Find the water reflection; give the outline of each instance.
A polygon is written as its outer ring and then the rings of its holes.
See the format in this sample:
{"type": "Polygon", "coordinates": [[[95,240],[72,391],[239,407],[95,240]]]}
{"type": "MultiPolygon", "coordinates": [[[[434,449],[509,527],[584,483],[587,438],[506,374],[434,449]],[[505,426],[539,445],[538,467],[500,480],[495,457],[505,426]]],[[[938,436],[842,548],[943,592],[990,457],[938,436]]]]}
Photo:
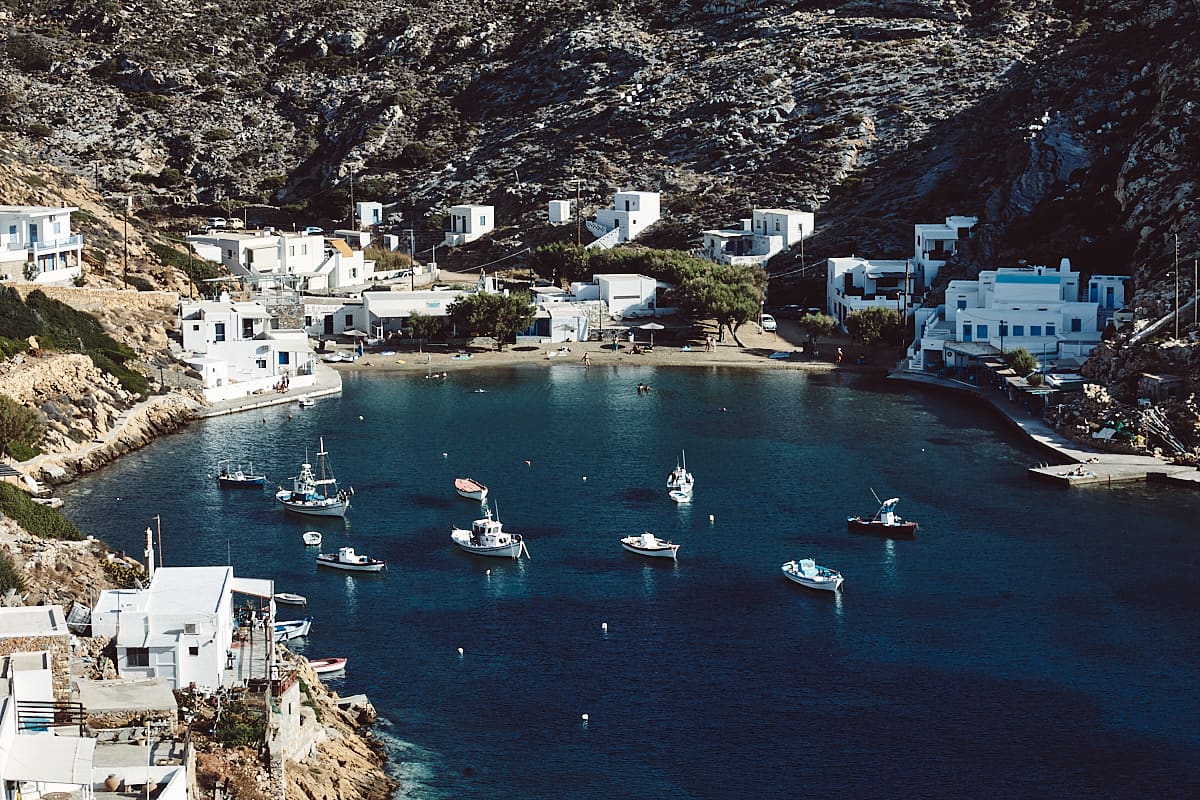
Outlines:
{"type": "Polygon", "coordinates": [[[895,541],[891,539],[887,539],[884,543],[883,557],[882,560],[883,573],[889,584],[893,584],[896,577],[895,541]]]}

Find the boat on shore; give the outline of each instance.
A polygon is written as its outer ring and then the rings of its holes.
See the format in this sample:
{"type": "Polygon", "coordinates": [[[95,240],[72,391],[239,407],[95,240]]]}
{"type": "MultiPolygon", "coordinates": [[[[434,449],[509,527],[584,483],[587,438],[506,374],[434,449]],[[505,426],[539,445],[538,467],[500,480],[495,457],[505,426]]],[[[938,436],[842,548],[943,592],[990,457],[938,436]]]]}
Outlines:
{"type": "Polygon", "coordinates": [[[343,671],[346,667],[348,659],[343,657],[330,657],[332,658],[312,659],[306,659],[309,666],[319,675],[328,674],[343,671]]]}
{"type": "Polygon", "coordinates": [[[327,553],[319,554],[316,558],[317,565],[321,566],[349,571],[364,572],[380,572],[387,566],[385,561],[356,553],[354,547],[340,547],[336,553],[327,553]]]}
{"type": "Polygon", "coordinates": [[[627,551],[639,555],[648,557],[676,559],[679,545],[666,540],[660,539],[650,532],[645,532],[637,536],[628,536],[621,539],[621,545],[627,551]]]}
{"type": "Polygon", "coordinates": [[[224,488],[235,488],[260,487],[265,484],[266,476],[262,474],[254,474],[252,462],[247,470],[243,470],[241,463],[234,467],[232,461],[223,461],[219,463],[217,477],[219,485],[224,488]]]}
{"type": "Polygon", "coordinates": [[[319,546],[323,540],[323,536],[320,531],[310,530],[302,533],[302,541],[305,546],[319,546]]]}
{"type": "Polygon", "coordinates": [[[488,489],[485,485],[471,478],[468,477],[464,478],[457,478],[454,482],[455,489],[458,495],[464,498],[476,500],[483,502],[487,499],[488,489]]]}
{"type": "Polygon", "coordinates": [[[305,637],[310,631],[313,618],[310,616],[300,620],[292,620],[274,623],[274,639],[278,642],[286,641],[297,638],[305,637]]]}
{"type": "Polygon", "coordinates": [[[273,594],[273,598],[277,604],[296,606],[307,606],[307,597],[295,593],[281,592],[273,594]]]}
{"type": "Polygon", "coordinates": [[[501,522],[493,517],[489,507],[485,512],[485,517],[473,521],[471,529],[467,530],[454,527],[451,531],[452,542],[463,551],[474,555],[512,558],[517,559],[523,554],[529,556],[523,537],[519,534],[505,532],[501,522]]]}
{"type": "Polygon", "coordinates": [[[296,513],[314,516],[333,516],[344,517],[350,506],[350,498],[353,493],[353,488],[344,490],[339,488],[331,467],[328,462],[328,455],[321,437],[318,459],[320,477],[315,473],[311,464],[306,462],[301,465],[300,474],[293,478],[293,488],[289,490],[280,487],[275,496],[285,509],[296,513]]]}
{"type": "Polygon", "coordinates": [[[785,577],[792,581],[808,588],[836,592],[840,590],[843,582],[843,577],[840,572],[816,564],[813,559],[800,559],[784,563],[781,568],[785,577]]]}
{"type": "Polygon", "coordinates": [[[849,532],[869,533],[893,537],[915,535],[919,523],[901,518],[894,512],[900,498],[890,498],[881,502],[879,508],[873,517],[853,516],[847,516],[847,527],[849,532]]]}

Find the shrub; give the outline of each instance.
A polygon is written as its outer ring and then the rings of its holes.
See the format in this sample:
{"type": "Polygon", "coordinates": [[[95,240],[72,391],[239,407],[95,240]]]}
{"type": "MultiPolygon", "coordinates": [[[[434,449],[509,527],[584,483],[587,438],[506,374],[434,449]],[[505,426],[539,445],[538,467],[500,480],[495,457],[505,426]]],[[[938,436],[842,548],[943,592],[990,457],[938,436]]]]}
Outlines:
{"type": "Polygon", "coordinates": [[[28,587],[24,576],[7,551],[0,551],[0,596],[11,590],[19,594],[25,592],[28,587]]]}
{"type": "Polygon", "coordinates": [[[110,559],[103,562],[102,569],[115,586],[119,588],[134,588],[139,583],[145,584],[145,570],[139,565],[133,565],[125,561],[110,559]]]}
{"type": "Polygon", "coordinates": [[[59,511],[34,502],[24,491],[10,484],[0,482],[0,514],[7,516],[33,535],[51,539],[78,541],[84,538],[77,528],[59,511]]]}
{"type": "Polygon", "coordinates": [[[35,448],[45,434],[45,421],[38,412],[23,405],[6,395],[0,394],[0,451],[5,452],[22,461],[27,459],[19,457],[18,452],[26,453],[35,448]],[[14,452],[14,445],[19,449],[14,452]]]}
{"type": "Polygon", "coordinates": [[[265,717],[242,703],[231,703],[225,709],[216,725],[214,737],[227,747],[256,747],[262,743],[265,737],[266,730],[265,717]]]}

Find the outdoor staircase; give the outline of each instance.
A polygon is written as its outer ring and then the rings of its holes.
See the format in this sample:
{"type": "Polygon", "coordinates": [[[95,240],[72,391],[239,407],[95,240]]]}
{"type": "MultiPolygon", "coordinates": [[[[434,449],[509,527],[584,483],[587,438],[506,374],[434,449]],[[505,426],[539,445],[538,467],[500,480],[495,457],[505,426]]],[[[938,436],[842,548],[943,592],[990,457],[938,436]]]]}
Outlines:
{"type": "Polygon", "coordinates": [[[596,240],[586,245],[585,249],[609,249],[619,243],[620,231],[619,227],[608,229],[593,220],[587,220],[585,223],[589,232],[598,237],[596,240]]]}

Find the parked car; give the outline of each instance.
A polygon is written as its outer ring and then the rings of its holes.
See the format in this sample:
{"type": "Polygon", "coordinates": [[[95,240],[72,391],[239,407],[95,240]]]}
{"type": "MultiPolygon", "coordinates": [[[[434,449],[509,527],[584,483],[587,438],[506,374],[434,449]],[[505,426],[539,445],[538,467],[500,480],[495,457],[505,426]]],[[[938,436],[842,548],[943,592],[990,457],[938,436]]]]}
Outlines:
{"type": "Polygon", "coordinates": [[[209,228],[225,228],[228,224],[228,220],[223,217],[211,217],[206,220],[206,226],[209,228]]]}
{"type": "Polygon", "coordinates": [[[788,304],[775,309],[774,314],[777,317],[783,319],[798,319],[802,314],[802,310],[801,306],[794,304],[788,304]]]}
{"type": "Polygon", "coordinates": [[[777,330],[777,323],[775,319],[772,315],[765,313],[761,315],[760,324],[764,332],[773,332],[777,330]]]}
{"type": "Polygon", "coordinates": [[[302,232],[306,235],[324,235],[324,229],[320,227],[316,226],[306,226],[302,232]]]}

